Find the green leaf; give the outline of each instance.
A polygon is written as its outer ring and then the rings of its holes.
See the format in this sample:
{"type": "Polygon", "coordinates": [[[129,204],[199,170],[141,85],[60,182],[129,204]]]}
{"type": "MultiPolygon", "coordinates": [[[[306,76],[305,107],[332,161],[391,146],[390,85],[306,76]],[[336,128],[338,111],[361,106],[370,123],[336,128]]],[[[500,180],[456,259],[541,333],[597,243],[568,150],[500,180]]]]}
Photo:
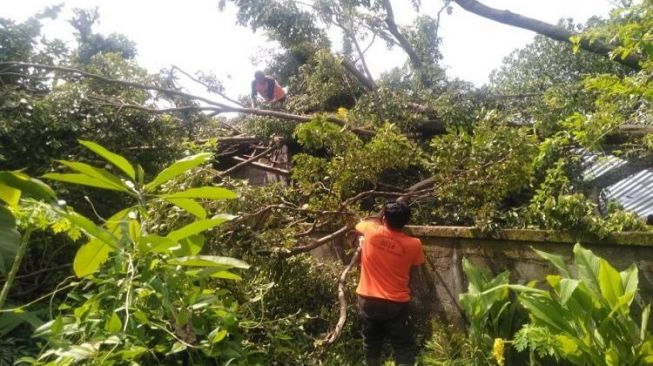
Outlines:
{"type": "Polygon", "coordinates": [[[139,244],[143,252],[148,252],[161,253],[166,252],[179,247],[180,246],[178,242],[165,237],[163,237],[156,235],[152,234],[143,237],[140,239],[139,244]]]}
{"type": "Polygon", "coordinates": [[[568,322],[563,318],[564,310],[554,301],[548,296],[541,296],[528,293],[522,293],[519,297],[520,303],[528,310],[531,317],[553,328],[558,332],[573,334],[573,330],[568,322]]]}
{"type": "Polygon", "coordinates": [[[238,275],[228,271],[218,271],[216,272],[211,274],[210,277],[215,278],[231,280],[239,281],[242,280],[242,277],[238,275]]]}
{"type": "Polygon", "coordinates": [[[56,201],[56,194],[48,185],[39,180],[30,177],[20,172],[16,172],[0,171],[0,184],[19,190],[25,195],[48,202],[56,201]]]}
{"type": "Polygon", "coordinates": [[[1,205],[0,206],[0,229],[9,229],[14,228],[16,227],[16,223],[15,218],[11,211],[5,207],[1,205]]]}
{"type": "Polygon", "coordinates": [[[183,351],[188,347],[182,343],[177,341],[173,344],[171,350],[166,354],[169,355],[183,351]]]}
{"type": "Polygon", "coordinates": [[[11,207],[16,207],[20,199],[21,193],[20,189],[16,189],[7,185],[0,183],[0,200],[4,201],[5,203],[11,207]]]}
{"type": "Polygon", "coordinates": [[[197,235],[192,235],[179,241],[181,247],[172,253],[176,256],[187,256],[196,255],[200,252],[203,247],[205,243],[205,239],[204,235],[196,234],[197,235]]]}
{"type": "Polygon", "coordinates": [[[179,207],[201,219],[205,219],[207,214],[205,209],[199,203],[192,199],[184,199],[180,198],[174,199],[165,199],[174,205],[179,207]]]}
{"type": "Polygon", "coordinates": [[[0,205],[0,274],[6,274],[11,265],[20,245],[21,237],[20,233],[15,229],[16,222],[12,213],[5,207],[0,205]]]}
{"type": "Polygon", "coordinates": [[[560,282],[560,301],[563,306],[568,302],[571,297],[581,281],[574,279],[563,278],[560,282]]]}
{"type": "Polygon", "coordinates": [[[600,294],[599,287],[599,274],[600,258],[595,255],[589,250],[583,248],[578,244],[576,244],[573,249],[574,255],[574,260],[579,279],[585,283],[589,290],[593,292],[595,296],[600,294]]]}
{"type": "Polygon", "coordinates": [[[112,152],[108,150],[102,146],[91,141],[79,140],[79,143],[103,158],[124,172],[133,180],[135,180],[135,171],[133,166],[122,156],[112,152]]]}
{"type": "Polygon", "coordinates": [[[115,233],[120,223],[124,221],[128,217],[129,213],[136,208],[133,206],[124,209],[116,213],[106,220],[105,225],[108,230],[112,233],[115,233]]]}
{"type": "Polygon", "coordinates": [[[227,335],[228,334],[227,330],[223,329],[219,329],[221,328],[219,327],[215,329],[210,333],[209,333],[208,337],[211,344],[216,344],[223,340],[227,335]]]}
{"type": "Polygon", "coordinates": [[[80,247],[76,254],[73,263],[73,270],[78,277],[84,277],[92,274],[105,262],[108,257],[109,253],[113,251],[113,248],[105,243],[97,239],[94,239],[80,247]]]}
{"type": "Polygon", "coordinates": [[[122,328],[122,322],[116,312],[112,312],[110,319],[108,319],[105,325],[105,330],[111,333],[115,333],[119,332],[122,328]]]}
{"type": "Polygon", "coordinates": [[[619,299],[623,294],[623,289],[620,273],[604,259],[600,259],[599,272],[599,286],[601,293],[603,296],[613,308],[619,304],[619,299]]]}
{"type": "Polygon", "coordinates": [[[161,171],[151,182],[145,185],[146,192],[151,192],[157,187],[175,177],[191,169],[212,159],[213,154],[209,153],[200,153],[177,161],[170,166],[161,171]]]}
{"type": "Polygon", "coordinates": [[[234,258],[218,256],[199,255],[197,256],[189,256],[169,259],[167,264],[177,265],[199,267],[221,267],[226,269],[231,268],[235,268],[246,269],[250,267],[246,262],[234,258]]]}
{"type": "Polygon", "coordinates": [[[192,223],[170,233],[166,237],[170,239],[175,241],[179,241],[183,239],[199,233],[204,231],[210,228],[221,224],[230,220],[235,217],[231,215],[221,214],[222,215],[217,215],[210,219],[198,220],[192,223]]]}
{"type": "Polygon", "coordinates": [[[232,191],[225,188],[219,187],[201,187],[199,188],[192,188],[185,191],[178,192],[170,194],[161,195],[160,197],[164,199],[177,198],[189,198],[212,199],[216,200],[227,199],[233,199],[237,198],[237,194],[232,191]]]}
{"type": "Polygon", "coordinates": [[[646,339],[648,327],[649,320],[650,318],[651,304],[649,303],[643,308],[641,316],[640,335],[640,340],[643,341],[646,339]]]}
{"type": "Polygon", "coordinates": [[[42,178],[57,181],[87,186],[104,189],[117,191],[128,192],[126,189],[120,188],[113,185],[97,179],[88,176],[88,175],[77,173],[47,173],[42,176],[42,178]]]}
{"type": "Polygon", "coordinates": [[[117,190],[118,189],[127,192],[129,191],[129,188],[121,179],[104,169],[94,167],[88,164],[78,162],[62,160],[56,160],[61,164],[71,169],[79,172],[97,180],[105,182],[106,184],[115,186],[117,190]]]}
{"type": "Polygon", "coordinates": [[[562,256],[541,251],[531,247],[539,256],[547,260],[557,268],[563,276],[568,278],[571,277],[570,272],[562,256]]]}
{"type": "Polygon", "coordinates": [[[89,236],[93,238],[96,238],[116,250],[119,246],[119,241],[113,234],[98,226],[90,220],[83,216],[73,212],[71,213],[64,213],[65,217],[71,221],[72,223],[76,225],[89,236]]]}
{"type": "Polygon", "coordinates": [[[21,236],[19,232],[15,229],[11,228],[0,228],[0,274],[5,275],[13,262],[14,258],[16,255],[21,240],[21,236]]]}
{"type": "Polygon", "coordinates": [[[634,263],[625,270],[620,273],[623,289],[624,293],[636,292],[638,289],[638,267],[634,263]]]}

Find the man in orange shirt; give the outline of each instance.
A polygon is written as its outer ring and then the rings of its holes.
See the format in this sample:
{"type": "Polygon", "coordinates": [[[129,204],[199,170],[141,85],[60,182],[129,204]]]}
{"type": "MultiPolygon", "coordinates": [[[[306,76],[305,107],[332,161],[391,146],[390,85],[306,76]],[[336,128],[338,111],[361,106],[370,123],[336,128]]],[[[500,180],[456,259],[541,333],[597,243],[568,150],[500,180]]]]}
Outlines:
{"type": "Polygon", "coordinates": [[[254,108],[257,106],[257,94],[262,96],[264,100],[274,106],[275,105],[284,103],[286,99],[286,93],[277,82],[273,78],[265,76],[265,74],[261,71],[255,71],[255,77],[251,84],[251,107],[254,108]]]}
{"type": "Polygon", "coordinates": [[[384,340],[388,337],[393,347],[396,366],[414,365],[415,359],[415,347],[412,324],[408,315],[408,307],[410,300],[410,291],[409,286],[411,270],[424,263],[425,259],[421,242],[418,238],[412,237],[400,231],[410,219],[410,208],[403,202],[385,204],[380,220],[365,220],[356,225],[356,230],[363,235],[361,258],[361,274],[357,289],[359,314],[363,324],[362,333],[367,366],[381,365],[381,353],[384,340]]]}

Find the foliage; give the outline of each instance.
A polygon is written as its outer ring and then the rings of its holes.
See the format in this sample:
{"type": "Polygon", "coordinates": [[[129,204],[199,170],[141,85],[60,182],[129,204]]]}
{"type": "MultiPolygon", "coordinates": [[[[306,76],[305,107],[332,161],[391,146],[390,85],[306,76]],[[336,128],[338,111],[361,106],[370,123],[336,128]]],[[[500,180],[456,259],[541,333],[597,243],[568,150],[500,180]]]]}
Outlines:
{"type": "Polygon", "coordinates": [[[474,364],[474,348],[466,334],[450,325],[435,324],[438,326],[433,333],[432,337],[426,342],[423,349],[418,358],[421,365],[430,366],[462,366],[474,364]]]}
{"type": "Polygon", "coordinates": [[[647,328],[651,304],[645,306],[641,314],[641,321],[637,321],[631,311],[631,305],[637,294],[639,286],[638,269],[634,264],[620,272],[610,265],[608,261],[595,255],[577,244],[574,248],[574,263],[576,274],[571,273],[560,256],[537,251],[544,258],[551,262],[559,271],[561,275],[548,275],[546,281],[552,290],[515,287],[519,293],[519,301],[530,314],[530,323],[517,336],[515,346],[519,349],[532,348],[538,356],[549,355],[567,360],[576,365],[638,365],[651,363],[653,359],[652,340],[647,328]]]}
{"type": "Polygon", "coordinates": [[[475,126],[473,133],[460,129],[452,133],[434,138],[431,143],[433,154],[429,163],[435,182],[435,195],[438,201],[434,214],[440,222],[448,224],[475,224],[483,227],[491,224],[504,202],[528,187],[532,174],[532,162],[535,156],[536,139],[527,130],[510,127],[500,124],[491,114],[475,126]]]}
{"type": "Polygon", "coordinates": [[[230,215],[217,215],[210,218],[196,199],[228,199],[236,197],[231,191],[218,187],[201,187],[154,195],[161,185],[210,158],[210,154],[200,154],[182,159],[162,171],[149,183],[144,183],[142,167],[130,164],[125,158],[91,142],[80,142],[124,174],[121,178],[103,169],[79,162],[65,161],[60,162],[77,173],[50,173],[45,178],[117,191],[133,197],[137,205],[121,210],[100,227],[68,208],[53,207],[55,211],[91,239],[77,251],[73,267],[80,281],[67,284],[64,288],[73,288],[58,307],[59,315],[36,330],[36,336],[47,338],[48,348],[36,359],[24,359],[34,364],[68,364],[81,361],[99,364],[154,360],[165,362],[206,363],[238,362],[247,358],[240,350],[240,333],[235,315],[238,305],[230,291],[219,283],[241,279],[229,269],[250,267],[245,263],[229,257],[199,255],[204,240],[201,233],[230,219],[230,215]],[[165,200],[193,214],[196,220],[163,236],[151,234],[147,211],[150,201],[165,200]]]}
{"type": "Polygon", "coordinates": [[[581,193],[573,192],[571,184],[565,173],[566,161],[559,159],[553,168],[548,170],[544,181],[535,192],[526,212],[527,222],[542,228],[558,230],[575,230],[581,232],[591,233],[601,238],[613,232],[620,231],[645,231],[649,230],[642,220],[632,213],[623,212],[613,205],[608,206],[607,214],[604,218],[598,211],[597,206],[581,193]]]}
{"type": "Polygon", "coordinates": [[[491,365],[490,353],[495,338],[506,338],[512,334],[513,330],[518,324],[512,324],[515,320],[515,310],[516,304],[510,299],[508,289],[504,287],[509,284],[509,272],[505,271],[493,278],[489,272],[470,263],[467,259],[463,259],[462,266],[468,280],[468,291],[459,295],[459,301],[469,322],[467,327],[468,351],[463,356],[472,360],[474,365],[491,365]]]}

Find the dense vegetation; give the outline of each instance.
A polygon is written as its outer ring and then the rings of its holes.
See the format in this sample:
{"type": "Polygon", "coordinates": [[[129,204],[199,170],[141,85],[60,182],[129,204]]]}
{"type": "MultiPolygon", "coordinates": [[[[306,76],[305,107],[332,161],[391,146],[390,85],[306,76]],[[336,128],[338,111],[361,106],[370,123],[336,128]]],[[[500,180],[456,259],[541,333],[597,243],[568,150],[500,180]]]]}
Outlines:
{"type": "MultiPolygon", "coordinates": [[[[0,363],[19,362],[40,365],[101,364],[355,365],[362,361],[356,318],[350,315],[338,342],[331,331],[338,318],[338,281],[342,263],[320,261],[306,252],[337,239],[334,248],[344,264],[352,254],[348,232],[356,221],[377,211],[381,202],[400,197],[411,200],[415,224],[472,225],[488,231],[506,227],[572,230],[601,237],[617,231],[648,231],[642,219],[601,198],[601,190],[615,182],[583,175],[587,153],[618,155],[631,166],[646,166],[652,155],[653,1],[621,2],[608,19],[592,19],[585,25],[563,20],[556,27],[575,34],[565,43],[538,34],[531,44],[510,54],[483,89],[445,75],[437,32],[441,13],[467,1],[446,1],[438,14],[420,16],[407,26],[396,25],[390,1],[300,1],[232,0],[221,5],[238,7],[238,24],[262,31],[279,46],[265,70],[288,88],[289,99],[282,109],[247,108],[246,97],[232,98],[215,76],[199,72],[194,76],[174,67],[152,75],[136,63],[137,46],[121,34],[98,35],[93,27],[99,16],[96,10],[76,10],[71,21],[77,42],[72,48],[41,33],[42,20],[57,17],[61,9],[53,6],[21,23],[0,17],[0,258],[0,363]],[[246,166],[257,159],[236,160],[244,152],[270,160],[283,144],[292,152],[292,170],[273,169],[280,182],[257,187],[232,176],[236,162],[246,166]],[[376,38],[406,53],[407,63],[374,78],[365,63],[365,47],[376,38]],[[188,94],[179,79],[188,76],[211,92],[215,100],[188,94]],[[327,35],[329,27],[337,27],[343,36],[341,45],[327,35]],[[219,115],[237,111],[238,116],[229,120],[219,115]],[[596,52],[596,44],[605,45],[610,52],[596,52]]],[[[574,250],[576,272],[570,272],[561,258],[540,252],[561,274],[546,277],[548,288],[510,284],[507,272],[495,276],[464,262],[470,290],[459,299],[470,321],[465,334],[425,321],[419,333],[423,364],[567,363],[616,365],[653,363],[653,344],[648,330],[649,307],[630,313],[638,287],[636,266],[620,272],[579,245],[574,250]],[[595,309],[583,318],[578,308],[595,309]]],[[[350,282],[345,292],[350,301],[354,296],[350,282]]]]}

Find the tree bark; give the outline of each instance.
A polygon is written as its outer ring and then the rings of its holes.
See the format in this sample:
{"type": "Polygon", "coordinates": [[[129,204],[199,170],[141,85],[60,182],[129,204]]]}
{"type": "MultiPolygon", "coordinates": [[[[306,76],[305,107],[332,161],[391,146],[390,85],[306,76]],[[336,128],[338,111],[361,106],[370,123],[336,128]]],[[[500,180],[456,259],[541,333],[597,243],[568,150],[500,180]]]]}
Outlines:
{"type": "Polygon", "coordinates": [[[418,69],[422,68],[423,64],[416,52],[412,46],[404,36],[400,32],[395,22],[394,15],[392,7],[390,0],[384,0],[384,6],[386,10],[386,23],[390,32],[396,39],[399,43],[400,47],[408,54],[411,64],[413,68],[418,69]]]}
{"type": "MultiPolygon", "coordinates": [[[[478,15],[501,23],[533,31],[544,36],[563,42],[572,43],[570,37],[579,35],[564,28],[544,22],[505,10],[501,10],[489,7],[475,0],[452,0],[464,9],[478,15]]],[[[611,57],[611,53],[615,48],[601,41],[597,40],[593,42],[586,38],[582,37],[580,43],[580,48],[584,50],[608,57],[611,57]]],[[[625,58],[615,57],[615,61],[636,70],[641,70],[640,62],[642,61],[641,56],[632,53],[625,58]]]]}

